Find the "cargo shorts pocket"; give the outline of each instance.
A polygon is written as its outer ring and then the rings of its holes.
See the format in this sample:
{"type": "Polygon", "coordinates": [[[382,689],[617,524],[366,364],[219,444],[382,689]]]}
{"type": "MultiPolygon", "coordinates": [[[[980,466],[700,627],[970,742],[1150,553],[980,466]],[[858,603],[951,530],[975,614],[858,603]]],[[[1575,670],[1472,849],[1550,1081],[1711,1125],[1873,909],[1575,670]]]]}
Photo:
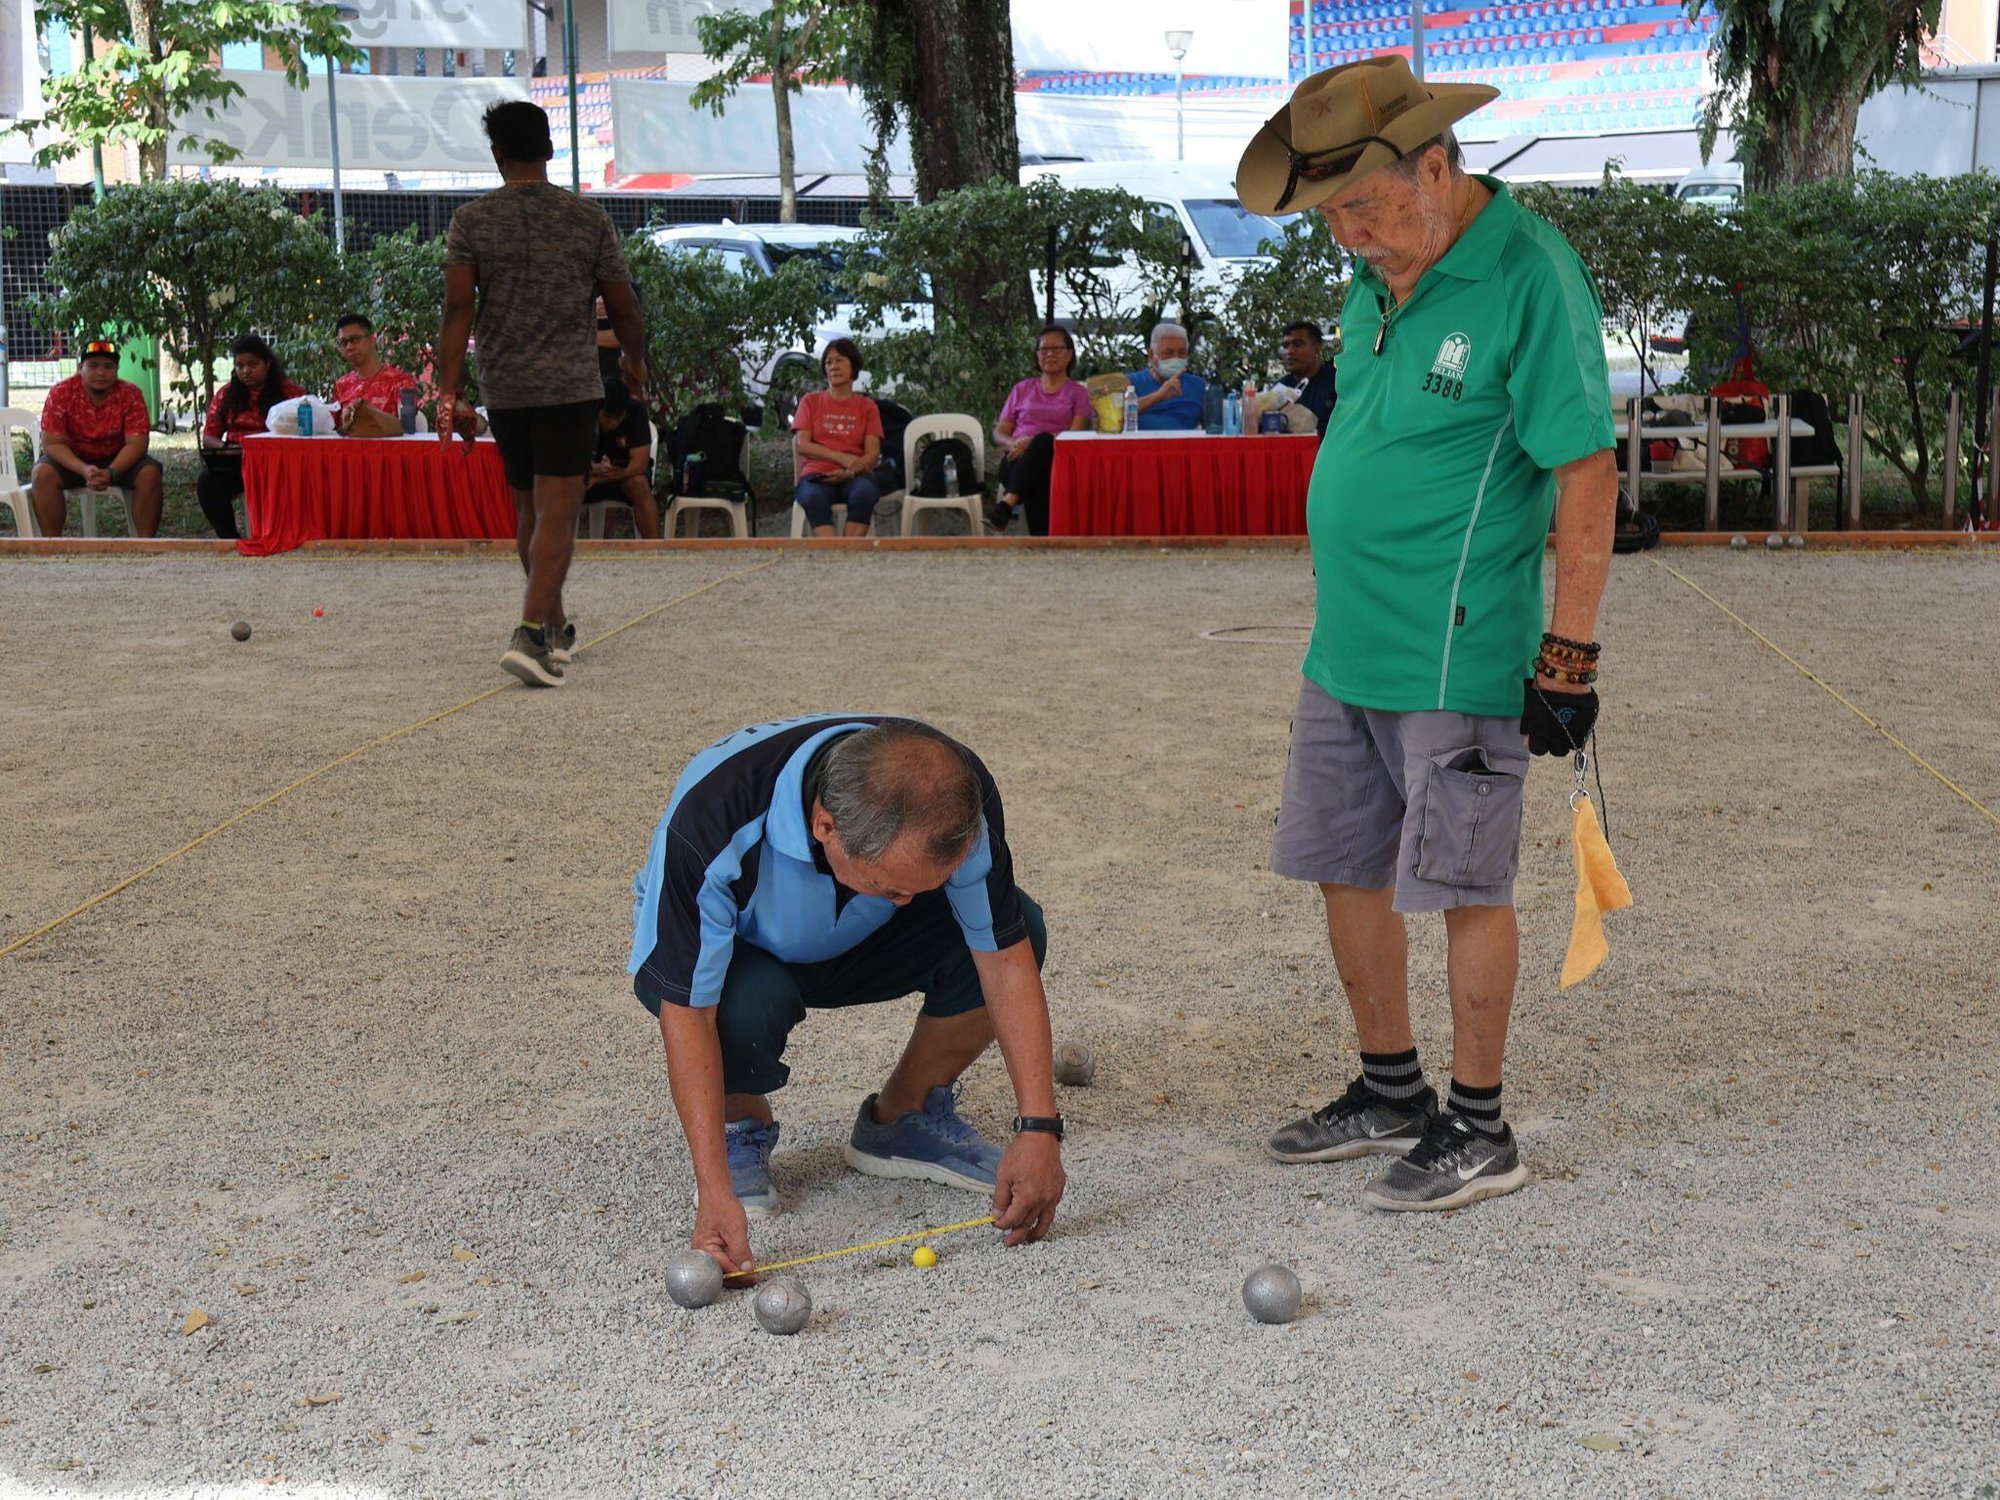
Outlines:
{"type": "Polygon", "coordinates": [[[1413,871],[1421,879],[1449,886],[1478,888],[1504,885],[1517,875],[1524,784],[1528,758],[1524,750],[1517,756],[1473,745],[1428,756],[1424,770],[1420,832],[1413,871]]]}

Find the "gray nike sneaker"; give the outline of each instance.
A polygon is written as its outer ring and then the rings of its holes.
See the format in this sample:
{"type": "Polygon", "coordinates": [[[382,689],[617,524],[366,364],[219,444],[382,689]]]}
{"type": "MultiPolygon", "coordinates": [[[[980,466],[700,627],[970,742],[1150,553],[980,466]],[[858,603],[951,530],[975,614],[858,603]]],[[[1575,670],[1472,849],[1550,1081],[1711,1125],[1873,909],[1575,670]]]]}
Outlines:
{"type": "Polygon", "coordinates": [[[503,669],[530,687],[558,687],[563,683],[562,667],[554,660],[544,630],[523,624],[515,629],[508,649],[500,660],[503,669]]]}
{"type": "Polygon", "coordinates": [[[1525,1184],[1529,1174],[1520,1161],[1517,1142],[1511,1128],[1497,1141],[1473,1129],[1462,1117],[1445,1111],[1437,1116],[1414,1149],[1366,1185],[1362,1200],[1375,1209],[1398,1211],[1439,1211],[1461,1208],[1477,1201],[1513,1192],[1525,1184]]]}
{"type": "Polygon", "coordinates": [[[550,655],[557,664],[567,665],[573,662],[577,639],[576,626],[574,620],[569,620],[559,629],[546,632],[550,655]]]}
{"type": "Polygon", "coordinates": [[[1343,1160],[1371,1154],[1400,1154],[1414,1148],[1437,1113],[1437,1095],[1429,1087],[1410,1101],[1386,1102],[1367,1088],[1364,1078],[1356,1078],[1341,1097],[1277,1130],[1266,1143],[1269,1154],[1280,1162],[1297,1163],[1343,1160]]]}

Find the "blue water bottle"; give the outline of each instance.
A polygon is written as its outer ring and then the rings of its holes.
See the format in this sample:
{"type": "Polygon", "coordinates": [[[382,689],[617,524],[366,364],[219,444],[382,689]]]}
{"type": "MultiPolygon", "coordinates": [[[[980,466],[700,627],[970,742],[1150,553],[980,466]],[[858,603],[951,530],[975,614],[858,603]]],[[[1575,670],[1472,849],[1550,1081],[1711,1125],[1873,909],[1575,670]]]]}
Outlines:
{"type": "Polygon", "coordinates": [[[1218,384],[1210,383],[1206,388],[1204,400],[1204,428],[1209,435],[1221,435],[1224,425],[1225,392],[1218,384]]]}
{"type": "Polygon", "coordinates": [[[406,386],[398,392],[399,420],[402,432],[407,436],[416,433],[416,424],[418,401],[417,391],[414,387],[406,386]]]}
{"type": "Polygon", "coordinates": [[[1241,435],[1241,398],[1232,390],[1225,395],[1224,402],[1223,431],[1224,435],[1241,435]]]}
{"type": "Polygon", "coordinates": [[[310,401],[301,402],[298,411],[298,432],[301,437],[313,437],[313,410],[310,401]]]}

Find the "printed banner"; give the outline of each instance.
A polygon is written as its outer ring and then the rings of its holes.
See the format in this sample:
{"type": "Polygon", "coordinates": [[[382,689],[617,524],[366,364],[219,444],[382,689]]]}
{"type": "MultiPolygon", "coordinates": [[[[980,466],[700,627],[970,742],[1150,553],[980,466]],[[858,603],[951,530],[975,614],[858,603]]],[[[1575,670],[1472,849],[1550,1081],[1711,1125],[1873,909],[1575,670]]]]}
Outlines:
{"type": "Polygon", "coordinates": [[[1188,75],[1235,75],[1281,79],[1287,75],[1289,0],[1093,0],[1086,6],[1071,0],[1011,0],[1014,62],[1018,70],[1065,72],[1116,70],[1171,75],[1175,63],[1164,42],[1167,29],[1185,28],[1193,34],[1182,65],[1188,75]]]}
{"type": "MultiPolygon", "coordinates": [[[[778,170],[773,96],[767,85],[745,85],[729,101],[722,117],[689,106],[693,84],[657,80],[613,79],[611,89],[616,161],[620,173],[770,174],[778,170]]],[[[791,99],[797,176],[864,171],[875,136],[858,94],[846,88],[807,87],[791,99]]],[[[887,165],[894,175],[911,171],[907,145],[899,136],[890,142],[887,165]]]]}
{"type": "Polygon", "coordinates": [[[527,44],[526,8],[522,0],[347,0],[347,4],[358,13],[347,25],[354,42],[362,46],[417,47],[441,46],[459,50],[524,48],[527,44]]]}
{"type": "MultiPolygon", "coordinates": [[[[497,100],[528,98],[524,80],[500,78],[431,79],[395,76],[342,74],[337,89],[342,169],[373,171],[440,170],[490,173],[495,170],[481,120],[485,109],[497,100]]],[[[182,133],[231,145],[241,152],[236,165],[323,169],[331,166],[326,77],[319,73],[305,92],[291,87],[280,72],[225,71],[224,77],[242,86],[245,93],[216,108],[212,117],[198,109],[179,118],[169,159],[175,164],[201,165],[210,160],[201,150],[182,150],[177,143],[182,133]]]]}
{"type": "Polygon", "coordinates": [[[737,10],[753,14],[767,11],[770,7],[755,0],[606,0],[608,21],[608,46],[613,53],[702,53],[696,25],[697,18],[737,10]]]}

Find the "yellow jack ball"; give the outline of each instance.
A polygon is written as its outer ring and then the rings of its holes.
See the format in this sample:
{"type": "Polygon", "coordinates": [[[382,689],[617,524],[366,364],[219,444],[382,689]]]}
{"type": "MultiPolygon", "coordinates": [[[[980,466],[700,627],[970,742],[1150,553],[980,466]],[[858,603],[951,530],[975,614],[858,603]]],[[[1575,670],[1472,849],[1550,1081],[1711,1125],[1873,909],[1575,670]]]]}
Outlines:
{"type": "Polygon", "coordinates": [[[928,1246],[920,1246],[912,1254],[911,1260],[913,1265],[919,1268],[930,1268],[937,1264],[938,1257],[936,1251],[928,1246]]]}

